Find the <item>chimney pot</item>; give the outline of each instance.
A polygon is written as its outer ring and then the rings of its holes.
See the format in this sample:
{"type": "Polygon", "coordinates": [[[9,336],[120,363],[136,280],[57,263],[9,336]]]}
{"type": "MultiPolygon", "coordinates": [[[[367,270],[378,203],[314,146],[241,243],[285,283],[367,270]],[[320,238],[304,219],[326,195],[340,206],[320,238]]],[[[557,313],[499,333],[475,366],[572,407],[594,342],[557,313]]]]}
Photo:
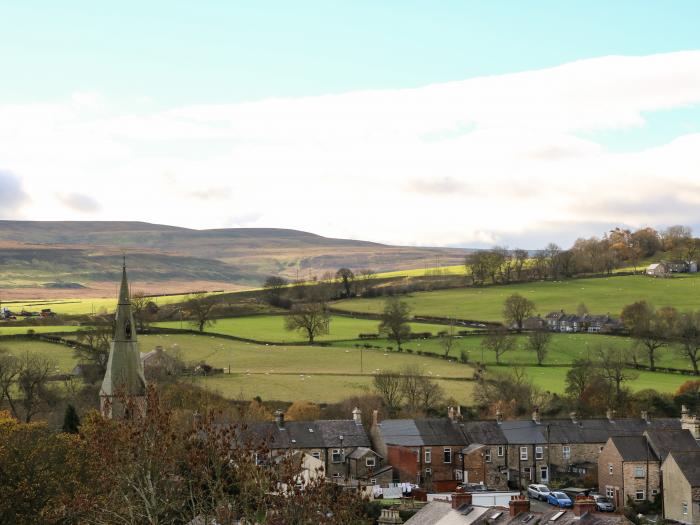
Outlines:
{"type": "Polygon", "coordinates": [[[523,496],[512,496],[509,502],[509,513],[511,517],[515,517],[522,513],[530,512],[530,500],[523,496]]]}
{"type": "Polygon", "coordinates": [[[575,516],[579,518],[587,513],[591,513],[596,511],[597,507],[596,503],[594,499],[588,496],[577,496],[573,504],[573,512],[575,516]]]}
{"type": "Polygon", "coordinates": [[[284,426],[284,412],[279,409],[274,412],[275,421],[278,427],[281,428],[284,426]]]}
{"type": "Polygon", "coordinates": [[[614,417],[614,410],[610,409],[607,409],[606,414],[607,419],[611,421],[613,421],[614,417]]]}
{"type": "Polygon", "coordinates": [[[358,425],[362,425],[362,411],[357,407],[356,406],[352,412],[352,414],[354,422],[358,425]]]}
{"type": "Polygon", "coordinates": [[[497,423],[501,424],[503,420],[503,416],[501,411],[499,409],[496,413],[496,419],[497,423]]]}
{"type": "Polygon", "coordinates": [[[641,418],[648,423],[650,422],[648,411],[644,410],[642,410],[641,413],[641,418]]]}
{"type": "Polygon", "coordinates": [[[376,427],[378,424],[378,410],[374,409],[372,412],[372,425],[376,427]]]}
{"type": "Polygon", "coordinates": [[[540,417],[539,408],[537,407],[535,407],[532,415],[532,419],[536,424],[540,424],[540,417]]]}

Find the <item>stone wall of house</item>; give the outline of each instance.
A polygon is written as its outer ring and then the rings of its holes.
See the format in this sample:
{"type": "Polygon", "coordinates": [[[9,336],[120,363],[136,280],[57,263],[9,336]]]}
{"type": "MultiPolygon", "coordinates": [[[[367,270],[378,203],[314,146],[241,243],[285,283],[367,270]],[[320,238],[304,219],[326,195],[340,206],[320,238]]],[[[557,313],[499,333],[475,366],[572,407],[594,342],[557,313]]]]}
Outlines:
{"type": "MultiPolygon", "coordinates": [[[[669,460],[664,463],[664,469],[662,474],[664,490],[664,518],[670,520],[691,525],[700,525],[700,513],[695,513],[692,503],[692,491],[690,486],[675,462],[676,461],[669,460]],[[683,503],[688,504],[688,512],[685,516],[683,512],[683,503]],[[673,490],[668,490],[670,486],[673,490]]],[[[696,489],[698,493],[697,500],[700,501],[700,489],[696,489]]]]}
{"type": "Polygon", "coordinates": [[[616,448],[609,442],[600,454],[598,461],[598,486],[600,494],[611,496],[617,508],[624,505],[626,501],[622,495],[623,483],[623,477],[622,460],[616,448]],[[610,473],[610,466],[612,466],[612,473],[610,473]],[[612,494],[609,489],[612,489],[612,494]]]}
{"type": "Polygon", "coordinates": [[[636,500],[636,494],[638,490],[644,491],[644,499],[652,501],[655,494],[659,493],[660,487],[660,464],[658,461],[625,462],[623,465],[624,489],[624,499],[625,503],[629,499],[636,500]],[[646,475],[640,477],[636,477],[635,470],[641,467],[646,475]]]}
{"type": "MultiPolygon", "coordinates": [[[[507,446],[501,444],[500,448],[502,453],[499,457],[499,445],[486,446],[483,450],[474,451],[471,456],[478,455],[478,460],[470,459],[470,465],[474,465],[475,469],[475,481],[473,481],[470,473],[469,481],[479,483],[483,481],[489,488],[502,489],[506,489],[508,480],[507,473],[507,446]],[[483,468],[481,470],[481,474],[477,473],[480,466],[477,462],[481,462],[482,458],[481,454],[488,450],[490,453],[490,461],[488,460],[489,454],[483,455],[483,465],[486,471],[485,473],[486,479],[484,479],[483,468]]],[[[467,456],[465,456],[465,468],[466,466],[467,456]]]]}
{"type": "Polygon", "coordinates": [[[422,470],[421,475],[421,480],[427,483],[431,481],[456,481],[457,477],[456,470],[461,470],[462,467],[460,458],[461,446],[429,446],[421,447],[421,455],[420,457],[422,470]],[[450,449],[450,462],[446,463],[444,460],[444,449],[450,449]],[[426,462],[426,451],[430,451],[431,458],[430,462],[426,462]]]}

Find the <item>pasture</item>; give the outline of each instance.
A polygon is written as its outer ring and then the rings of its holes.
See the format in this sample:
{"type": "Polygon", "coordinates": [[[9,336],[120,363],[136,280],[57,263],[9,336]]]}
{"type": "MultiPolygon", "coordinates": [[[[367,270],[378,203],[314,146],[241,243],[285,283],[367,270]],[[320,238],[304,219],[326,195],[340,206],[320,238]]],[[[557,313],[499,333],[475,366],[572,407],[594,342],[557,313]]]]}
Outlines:
{"type": "MultiPolygon", "coordinates": [[[[645,299],[657,307],[673,306],[681,310],[700,309],[700,274],[679,274],[669,279],[656,279],[639,275],[524,283],[412,293],[402,297],[411,307],[413,315],[427,315],[485,321],[502,321],[503,303],[508,296],[517,293],[533,301],[539,314],[545,315],[551,311],[563,309],[574,314],[579,304],[584,303],[591,313],[618,315],[625,305],[645,299]]],[[[384,298],[357,298],[333,302],[332,306],[337,309],[350,312],[380,313],[384,306],[384,298]]]]}
{"type": "Polygon", "coordinates": [[[0,335],[9,335],[26,334],[30,332],[39,334],[48,333],[71,333],[81,329],[86,329],[90,327],[71,325],[32,325],[20,326],[4,325],[0,324],[0,335]]]}
{"type": "MultiPolygon", "coordinates": [[[[280,315],[258,315],[253,316],[218,319],[214,325],[204,329],[206,333],[229,335],[253,340],[280,343],[293,343],[306,342],[307,339],[303,333],[296,331],[287,331],[284,326],[285,317],[280,315]]],[[[318,342],[357,339],[361,333],[377,333],[380,321],[333,315],[329,325],[329,334],[315,338],[318,342]]],[[[420,323],[411,323],[412,330],[419,332],[430,332],[434,334],[447,328],[443,325],[420,323]]],[[[188,322],[171,321],[167,322],[153,323],[154,327],[177,328],[193,328],[188,322]]]]}

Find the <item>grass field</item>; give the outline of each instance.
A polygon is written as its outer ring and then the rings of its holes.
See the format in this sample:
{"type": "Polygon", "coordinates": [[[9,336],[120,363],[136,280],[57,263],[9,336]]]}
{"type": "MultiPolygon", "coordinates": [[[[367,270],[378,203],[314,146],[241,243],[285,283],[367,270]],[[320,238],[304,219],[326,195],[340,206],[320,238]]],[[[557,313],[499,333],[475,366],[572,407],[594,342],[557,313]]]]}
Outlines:
{"type": "Polygon", "coordinates": [[[68,346],[40,341],[24,339],[8,340],[0,341],[0,348],[6,349],[15,356],[20,357],[26,353],[37,355],[50,359],[56,362],[56,373],[69,373],[77,363],[72,350],[68,346]]]}
{"type": "MultiPolygon", "coordinates": [[[[296,342],[304,342],[308,339],[301,333],[287,331],[284,327],[285,316],[265,315],[220,319],[215,324],[205,329],[206,333],[214,333],[234,336],[261,341],[285,343],[296,342]]],[[[377,333],[379,322],[375,320],[359,319],[343,316],[331,316],[328,335],[318,337],[317,341],[332,341],[352,339],[357,339],[360,333],[377,333]]],[[[423,323],[412,323],[412,330],[416,331],[436,333],[447,328],[443,325],[423,323]]],[[[180,321],[154,323],[155,327],[180,328],[180,321]]],[[[185,321],[182,325],[183,328],[193,328],[185,321]]]]}
{"type": "MultiPolygon", "coordinates": [[[[597,349],[601,346],[611,346],[623,348],[629,348],[632,344],[632,339],[625,337],[610,336],[587,334],[553,334],[545,364],[550,365],[563,366],[571,364],[575,359],[591,357],[595,358],[597,349]]],[[[495,354],[481,348],[482,336],[467,336],[458,339],[450,355],[459,359],[461,349],[468,352],[470,362],[484,362],[488,365],[496,365],[495,354]]],[[[516,336],[516,346],[514,350],[505,354],[501,357],[502,365],[536,365],[536,358],[534,352],[527,350],[527,335],[516,336]]],[[[682,358],[675,349],[667,347],[657,351],[656,366],[691,370],[691,366],[689,360],[682,358]]],[[[404,348],[418,351],[442,354],[443,350],[438,339],[427,339],[410,341],[404,344],[404,348]]],[[[396,346],[393,342],[382,339],[367,342],[377,346],[396,346]]],[[[357,341],[342,341],[333,343],[335,347],[361,344],[357,341]]],[[[642,356],[641,363],[646,363],[642,356]]]]}
{"type": "Polygon", "coordinates": [[[71,333],[81,329],[85,329],[90,328],[85,326],[63,325],[48,325],[26,326],[8,326],[0,325],[0,335],[6,335],[27,334],[30,329],[35,333],[71,333]]]}
{"type": "MultiPolygon", "coordinates": [[[[475,288],[463,288],[410,294],[404,297],[411,307],[413,315],[428,315],[487,321],[501,321],[503,302],[510,294],[518,293],[534,301],[537,311],[544,316],[551,311],[562,309],[574,313],[580,303],[585,303],[591,313],[618,315],[625,305],[644,299],[657,306],[674,306],[681,310],[700,309],[700,274],[681,274],[669,279],[655,279],[643,276],[622,276],[549,282],[537,282],[475,288]]],[[[332,304],[335,308],[351,312],[380,313],[384,305],[384,298],[359,299],[340,300],[332,304]]]]}

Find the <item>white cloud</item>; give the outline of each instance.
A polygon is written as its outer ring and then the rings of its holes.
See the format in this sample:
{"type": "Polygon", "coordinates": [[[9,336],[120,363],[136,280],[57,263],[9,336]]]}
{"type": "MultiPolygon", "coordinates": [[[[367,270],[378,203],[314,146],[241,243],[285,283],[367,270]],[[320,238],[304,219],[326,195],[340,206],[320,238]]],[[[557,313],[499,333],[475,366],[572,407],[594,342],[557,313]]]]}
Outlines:
{"type": "Polygon", "coordinates": [[[78,93],[66,102],[0,106],[0,167],[15,172],[32,198],[21,210],[21,216],[38,219],[72,218],[76,212],[60,205],[50,196],[80,194],[100,203],[99,207],[79,209],[81,218],[136,219],[198,227],[219,227],[231,224],[231,217],[245,217],[247,226],[289,227],[333,235],[398,243],[445,244],[493,241],[559,225],[574,238],[576,223],[623,223],[634,225],[692,221],[683,203],[698,204],[698,192],[687,190],[699,177],[700,135],[687,134],[665,145],[633,153],[612,153],[594,141],[580,138],[581,132],[646,126],[644,113],[700,104],[700,50],[643,57],[610,57],[576,62],[544,70],[480,78],[403,90],[365,91],[309,98],[279,99],[233,105],[198,105],[155,111],[139,103],[127,112],[97,93],[78,93]]]}

